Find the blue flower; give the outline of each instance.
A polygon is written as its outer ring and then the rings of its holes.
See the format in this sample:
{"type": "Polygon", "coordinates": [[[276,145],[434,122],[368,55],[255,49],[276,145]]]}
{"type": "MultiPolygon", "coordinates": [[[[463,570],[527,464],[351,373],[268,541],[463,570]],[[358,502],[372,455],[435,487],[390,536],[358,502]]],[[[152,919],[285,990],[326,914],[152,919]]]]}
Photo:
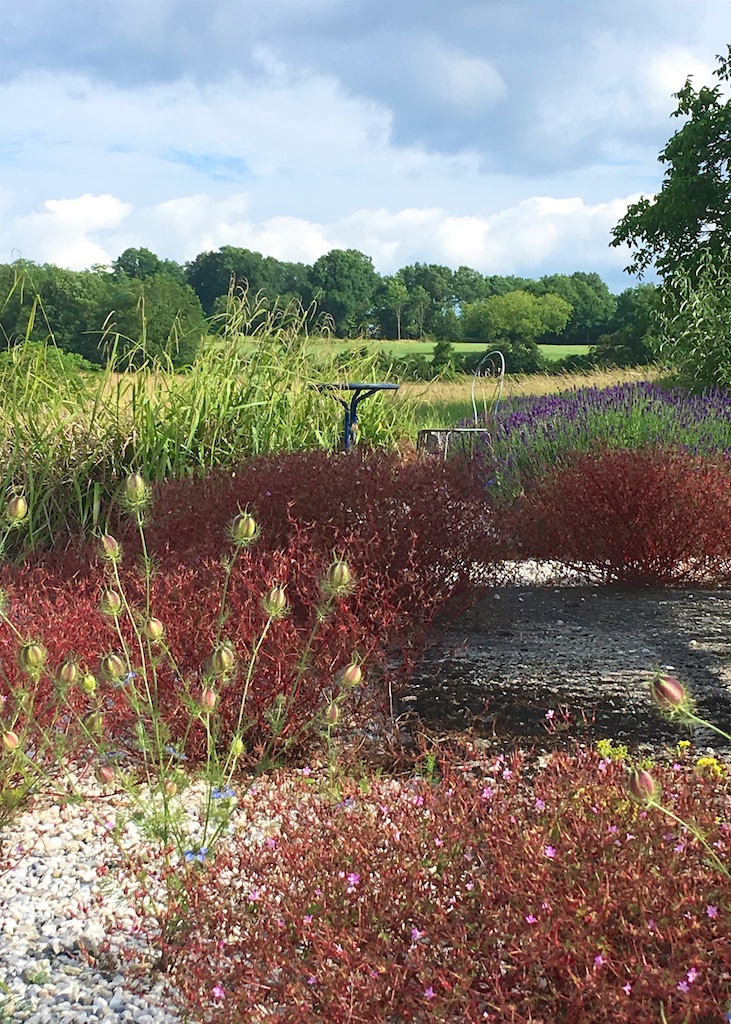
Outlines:
{"type": "Polygon", "coordinates": [[[213,788],[212,793],[212,799],[228,799],[234,797],[235,793],[228,785],[223,789],[213,788]]]}
{"type": "Polygon", "coordinates": [[[189,850],[184,852],[184,860],[187,862],[191,862],[196,860],[202,863],[206,860],[207,848],[204,847],[197,850],[189,850]]]}
{"type": "Polygon", "coordinates": [[[169,745],[164,748],[166,753],[167,753],[173,758],[177,760],[183,761],[187,760],[187,755],[175,749],[172,745],[169,745]]]}

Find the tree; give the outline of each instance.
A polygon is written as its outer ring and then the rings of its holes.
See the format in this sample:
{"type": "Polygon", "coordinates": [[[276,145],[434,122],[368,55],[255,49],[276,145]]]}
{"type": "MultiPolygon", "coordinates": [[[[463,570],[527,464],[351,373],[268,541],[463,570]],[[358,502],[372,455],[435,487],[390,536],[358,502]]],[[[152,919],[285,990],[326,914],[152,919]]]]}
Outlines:
{"type": "Polygon", "coordinates": [[[568,322],[560,332],[551,332],[542,340],[550,342],[590,344],[597,341],[600,336],[608,330],[616,308],[616,300],[603,280],[595,273],[576,272],[571,275],[550,275],[541,278],[534,293],[540,295],[556,294],[572,306],[572,313],[568,322]]]}
{"type": "Polygon", "coordinates": [[[402,335],[402,318],[409,300],[409,292],[401,277],[397,275],[386,279],[383,303],[386,309],[392,312],[395,316],[397,332],[397,340],[401,341],[402,335]]]}
{"type": "Polygon", "coordinates": [[[380,280],[373,266],[371,258],[354,249],[342,250],[335,249],[319,258],[312,267],[312,280],[315,298],[321,311],[330,315],[335,325],[336,334],[340,337],[354,336],[369,317],[380,280]]]}
{"type": "Polygon", "coordinates": [[[542,368],[543,359],[537,345],[537,339],[548,332],[558,334],[568,322],[572,312],[572,306],[558,295],[550,294],[538,297],[522,290],[517,290],[501,295],[495,295],[481,302],[467,305],[463,312],[464,329],[466,338],[483,342],[503,350],[509,370],[513,372],[529,372],[542,368]]]}
{"type": "Polygon", "coordinates": [[[675,96],[679,102],[673,116],[688,118],[672,137],[658,157],[666,168],[660,193],[650,199],[644,197],[630,207],[613,231],[612,246],[628,244],[633,252],[627,271],[641,275],[654,265],[664,278],[678,269],[693,270],[704,252],[719,254],[731,243],[731,101],[723,98],[723,83],[731,82],[731,45],[724,56],[718,56],[719,65],[714,73],[720,84],[695,91],[690,78],[675,96]]]}
{"type": "Polygon", "coordinates": [[[207,332],[207,324],[198,297],[189,285],[181,285],[167,273],[159,273],[142,281],[131,279],[116,281],[111,297],[114,302],[109,323],[109,332],[119,336],[118,356],[122,365],[128,357],[131,364],[139,364],[148,359],[168,355],[175,366],[189,365],[194,359],[202,338],[207,332]]]}
{"type": "Polygon", "coordinates": [[[442,324],[445,311],[454,307],[455,300],[454,296],[453,273],[449,267],[439,265],[415,263],[401,269],[398,274],[406,286],[410,296],[409,306],[414,316],[416,330],[411,332],[422,338],[425,332],[436,336],[442,324]]]}
{"type": "Polygon", "coordinates": [[[145,248],[128,248],[112,263],[113,272],[118,276],[125,275],[130,278],[143,279],[161,272],[163,268],[163,263],[156,254],[145,248]]]}
{"type": "Polygon", "coordinates": [[[615,313],[609,325],[608,333],[601,336],[590,354],[592,360],[604,365],[629,366],[646,365],[655,358],[658,348],[656,316],[660,291],[653,284],[647,283],[627,289],[617,297],[615,313]]]}

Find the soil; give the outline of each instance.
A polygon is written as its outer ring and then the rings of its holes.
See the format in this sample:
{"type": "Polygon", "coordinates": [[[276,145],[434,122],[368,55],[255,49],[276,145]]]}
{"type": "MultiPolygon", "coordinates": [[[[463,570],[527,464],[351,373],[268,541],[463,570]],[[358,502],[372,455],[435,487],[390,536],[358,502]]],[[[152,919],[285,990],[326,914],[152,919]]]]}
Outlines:
{"type": "MultiPolygon", "coordinates": [[[[407,722],[417,716],[428,728],[439,731],[470,731],[477,737],[524,747],[556,748],[575,740],[592,743],[603,737],[626,744],[633,752],[656,752],[690,736],[686,727],[664,718],[652,702],[647,684],[657,666],[678,676],[693,694],[699,715],[731,733],[731,589],[688,590],[600,588],[584,586],[517,586],[499,588],[436,637],[423,655],[400,700],[400,711],[407,722]]],[[[696,748],[710,747],[727,758],[731,753],[731,745],[709,730],[698,728],[693,738],[696,748]]]]}

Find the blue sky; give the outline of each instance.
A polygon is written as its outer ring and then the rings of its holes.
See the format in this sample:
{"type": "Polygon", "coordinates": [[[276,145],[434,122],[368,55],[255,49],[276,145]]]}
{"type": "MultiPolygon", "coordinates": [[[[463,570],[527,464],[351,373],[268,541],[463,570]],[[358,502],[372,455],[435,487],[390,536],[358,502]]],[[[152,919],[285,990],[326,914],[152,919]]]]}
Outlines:
{"type": "Polygon", "coordinates": [[[3,42],[0,66],[0,263],[21,257],[76,268],[108,263],[128,246],[146,246],[163,257],[184,261],[226,243],[309,263],[331,248],[356,248],[370,255],[381,274],[416,261],[472,266],[485,273],[539,275],[556,272],[598,271],[616,292],[635,282],[622,272],[627,254],[608,248],[610,231],[631,201],[657,191],[663,177],[657,154],[675,129],[673,94],[691,74],[696,85],[712,84],[716,57],[731,41],[731,2],[724,0],[190,0],[0,0],[3,42]]]}

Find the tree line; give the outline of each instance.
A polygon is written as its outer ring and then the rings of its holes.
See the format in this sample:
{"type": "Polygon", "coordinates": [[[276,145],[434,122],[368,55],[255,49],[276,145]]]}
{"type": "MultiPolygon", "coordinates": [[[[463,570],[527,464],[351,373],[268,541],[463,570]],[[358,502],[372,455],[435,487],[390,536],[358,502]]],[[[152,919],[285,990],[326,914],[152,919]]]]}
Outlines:
{"type": "Polygon", "coordinates": [[[530,371],[540,364],[539,342],[594,345],[607,362],[635,363],[649,360],[650,311],[655,299],[652,285],[642,285],[615,296],[596,273],[555,274],[537,280],[513,276],[484,275],[464,265],[455,270],[437,264],[413,263],[392,275],[380,276],[368,256],[356,250],[332,250],[310,265],[283,261],[243,248],[223,245],[218,251],[201,253],[186,265],[162,259],[146,248],[128,248],[109,266],[77,272],[24,261],[0,266],[0,340],[7,348],[19,338],[39,339],[51,334],[58,347],[98,364],[106,361],[114,344],[119,358],[133,364],[169,349],[177,366],[190,363],[215,318],[224,313],[230,288],[244,288],[268,310],[300,309],[303,323],[312,334],[329,333],[338,338],[428,339],[438,342],[468,341],[503,349],[514,371],[530,371]]]}

